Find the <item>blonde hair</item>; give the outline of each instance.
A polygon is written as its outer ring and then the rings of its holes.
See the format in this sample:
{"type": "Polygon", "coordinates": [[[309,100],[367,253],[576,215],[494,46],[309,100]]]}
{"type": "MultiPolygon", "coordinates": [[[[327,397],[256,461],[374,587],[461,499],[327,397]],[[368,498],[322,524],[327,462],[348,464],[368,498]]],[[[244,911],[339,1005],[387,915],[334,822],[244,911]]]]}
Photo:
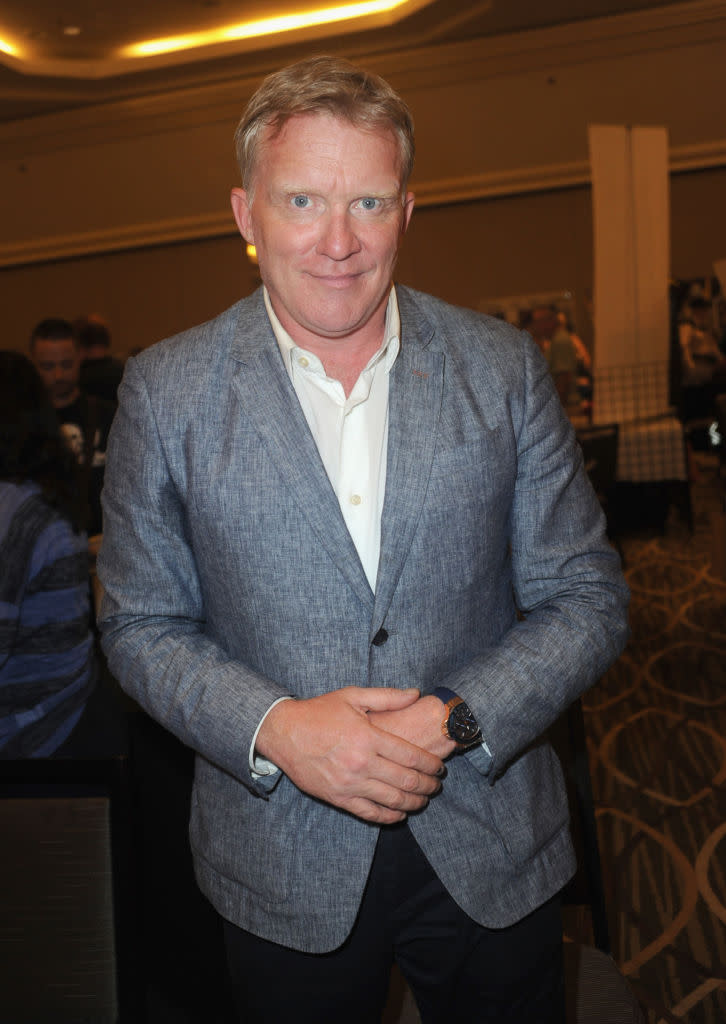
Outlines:
{"type": "Polygon", "coordinates": [[[277,134],[289,119],[298,115],[325,113],[343,119],[364,130],[392,132],[398,147],[403,190],[413,169],[415,147],[413,119],[407,105],[383,78],[356,67],[346,60],[329,56],[318,56],[300,61],[266,77],[249,102],[235,133],[235,149],[244,189],[251,190],[263,129],[269,127],[277,134]]]}

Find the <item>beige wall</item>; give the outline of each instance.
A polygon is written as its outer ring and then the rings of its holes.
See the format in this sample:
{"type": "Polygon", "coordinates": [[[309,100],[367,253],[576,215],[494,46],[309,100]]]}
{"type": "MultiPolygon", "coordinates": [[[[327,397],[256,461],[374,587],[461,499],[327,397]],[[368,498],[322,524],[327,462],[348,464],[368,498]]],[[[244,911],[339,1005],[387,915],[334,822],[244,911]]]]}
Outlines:
{"type": "Polygon", "coordinates": [[[479,308],[484,300],[498,297],[569,289],[581,297],[592,285],[592,237],[589,187],[556,191],[499,198],[425,209],[415,214],[404,251],[399,262],[399,279],[458,304],[479,308]]]}
{"type": "Polygon", "coordinates": [[[674,176],[671,180],[671,204],[673,212],[671,223],[671,273],[675,279],[685,279],[711,274],[714,261],[726,258],[726,168],[703,170],[698,173],[674,176]]]}

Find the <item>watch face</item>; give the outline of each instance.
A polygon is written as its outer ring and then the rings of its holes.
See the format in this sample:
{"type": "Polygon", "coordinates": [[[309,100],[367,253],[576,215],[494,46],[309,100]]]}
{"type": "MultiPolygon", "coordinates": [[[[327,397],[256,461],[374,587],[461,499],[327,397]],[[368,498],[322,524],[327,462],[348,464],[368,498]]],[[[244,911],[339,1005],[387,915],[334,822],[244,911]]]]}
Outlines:
{"type": "Polygon", "coordinates": [[[467,744],[476,740],[480,733],[479,727],[472,712],[466,703],[462,702],[452,709],[448,721],[448,728],[449,734],[458,744],[467,744]]]}

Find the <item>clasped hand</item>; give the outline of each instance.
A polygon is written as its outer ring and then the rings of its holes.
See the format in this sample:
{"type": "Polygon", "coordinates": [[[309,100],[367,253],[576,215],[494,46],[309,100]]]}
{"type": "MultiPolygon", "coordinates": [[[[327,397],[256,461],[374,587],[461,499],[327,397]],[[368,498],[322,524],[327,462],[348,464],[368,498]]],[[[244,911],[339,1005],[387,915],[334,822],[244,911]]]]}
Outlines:
{"type": "Polygon", "coordinates": [[[419,691],[384,688],[346,687],[314,698],[281,702],[266,716],[255,745],[259,754],[274,762],[302,791],[375,824],[392,824],[423,808],[441,787],[443,760],[454,748],[454,744],[441,734],[442,703],[434,697],[420,698],[419,691]]]}

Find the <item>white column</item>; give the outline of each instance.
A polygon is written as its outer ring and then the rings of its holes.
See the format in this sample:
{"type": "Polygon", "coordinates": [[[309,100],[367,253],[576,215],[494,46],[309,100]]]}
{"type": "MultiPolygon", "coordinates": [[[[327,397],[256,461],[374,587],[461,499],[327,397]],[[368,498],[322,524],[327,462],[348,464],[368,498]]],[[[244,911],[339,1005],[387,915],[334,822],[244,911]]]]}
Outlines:
{"type": "Polygon", "coordinates": [[[594,422],[621,421],[662,413],[668,409],[669,312],[668,291],[670,260],[668,144],[666,128],[616,125],[590,125],[589,133],[594,225],[594,294],[595,316],[594,370],[594,422]]]}

